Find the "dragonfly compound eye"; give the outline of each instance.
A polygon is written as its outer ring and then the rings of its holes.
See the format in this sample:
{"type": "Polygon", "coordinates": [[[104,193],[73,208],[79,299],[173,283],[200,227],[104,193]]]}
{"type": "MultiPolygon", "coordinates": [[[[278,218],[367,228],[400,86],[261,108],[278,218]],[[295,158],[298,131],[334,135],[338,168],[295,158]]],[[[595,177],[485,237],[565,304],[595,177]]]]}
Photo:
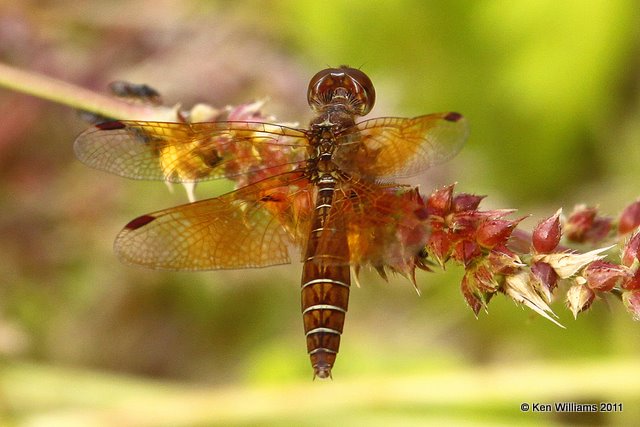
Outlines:
{"type": "Polygon", "coordinates": [[[342,105],[355,115],[363,116],[369,113],[373,107],[375,102],[375,90],[371,81],[367,75],[360,70],[344,66],[337,68],[331,68],[320,71],[311,79],[308,90],[308,100],[309,104],[314,111],[319,112],[326,110],[328,106],[342,105]]]}

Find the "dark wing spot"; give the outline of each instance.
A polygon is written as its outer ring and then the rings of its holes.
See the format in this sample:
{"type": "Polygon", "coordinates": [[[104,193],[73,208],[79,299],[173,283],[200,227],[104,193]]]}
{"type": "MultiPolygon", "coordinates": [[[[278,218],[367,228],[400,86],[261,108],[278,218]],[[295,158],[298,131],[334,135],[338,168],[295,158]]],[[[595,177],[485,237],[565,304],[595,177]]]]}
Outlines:
{"type": "Polygon", "coordinates": [[[151,222],[156,219],[156,217],[149,215],[143,215],[129,222],[125,227],[127,229],[131,230],[135,230],[151,222]]]}
{"type": "Polygon", "coordinates": [[[111,130],[122,129],[126,127],[125,124],[120,121],[115,120],[117,121],[111,121],[95,125],[97,129],[104,130],[111,130]]]}
{"type": "Polygon", "coordinates": [[[455,112],[451,112],[444,116],[444,118],[445,120],[453,122],[456,122],[462,119],[464,117],[459,113],[455,112]]]}

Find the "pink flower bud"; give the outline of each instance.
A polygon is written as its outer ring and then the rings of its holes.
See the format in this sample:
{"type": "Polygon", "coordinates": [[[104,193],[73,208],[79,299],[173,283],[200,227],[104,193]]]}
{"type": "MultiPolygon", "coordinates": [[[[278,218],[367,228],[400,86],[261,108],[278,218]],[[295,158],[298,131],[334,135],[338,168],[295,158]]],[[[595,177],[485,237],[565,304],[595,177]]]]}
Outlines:
{"type": "Polygon", "coordinates": [[[481,263],[473,270],[473,275],[477,284],[479,290],[485,293],[495,293],[499,286],[498,282],[495,278],[493,273],[490,269],[487,262],[481,263]]]}
{"type": "Polygon", "coordinates": [[[640,260],[640,232],[636,232],[625,244],[621,258],[622,264],[627,267],[631,267],[636,260],[640,260]]]}
{"type": "Polygon", "coordinates": [[[262,99],[264,100],[259,100],[252,103],[241,104],[232,108],[228,113],[227,120],[234,121],[240,120],[261,119],[269,122],[269,118],[261,114],[260,110],[266,104],[266,99],[262,99]]]}
{"type": "Polygon", "coordinates": [[[476,243],[472,241],[468,240],[461,240],[454,246],[453,255],[454,258],[462,263],[466,266],[468,265],[477,258],[481,255],[480,249],[476,243]]]}
{"type": "Polygon", "coordinates": [[[628,290],[640,290],[640,269],[638,269],[629,279],[622,284],[622,288],[628,290]]]}
{"type": "Polygon", "coordinates": [[[517,221],[501,220],[495,219],[497,220],[486,220],[480,224],[476,232],[476,240],[479,245],[486,248],[492,248],[498,245],[502,245],[506,243],[513,230],[517,224],[517,221]]]}
{"type": "Polygon", "coordinates": [[[461,239],[466,238],[471,239],[474,232],[475,232],[477,225],[482,218],[477,211],[467,211],[469,212],[458,213],[449,217],[449,228],[451,233],[455,235],[457,239],[461,239]]]}
{"type": "Polygon", "coordinates": [[[553,318],[558,316],[556,316],[546,302],[541,296],[535,285],[531,280],[531,275],[524,270],[513,275],[507,275],[504,280],[503,289],[504,293],[518,303],[522,303],[537,313],[561,327],[564,327],[553,318]]]}
{"type": "Polygon", "coordinates": [[[558,283],[558,276],[554,269],[546,262],[534,262],[531,267],[531,271],[536,280],[543,286],[546,291],[545,294],[549,300],[558,283]]]}
{"type": "Polygon", "coordinates": [[[591,228],[587,232],[585,236],[585,240],[593,243],[599,242],[606,238],[611,230],[613,221],[612,218],[602,217],[596,217],[593,222],[591,228]]]}
{"type": "Polygon", "coordinates": [[[452,211],[455,212],[472,211],[477,209],[481,201],[486,196],[481,196],[464,193],[460,193],[453,198],[452,207],[452,211]]]}
{"type": "Polygon", "coordinates": [[[603,261],[594,261],[585,268],[582,274],[586,281],[586,285],[593,290],[599,292],[607,292],[611,290],[617,285],[626,282],[630,275],[629,271],[624,267],[603,261]]]}
{"type": "Polygon", "coordinates": [[[586,241],[586,234],[591,228],[597,213],[597,209],[583,205],[580,205],[575,207],[573,212],[567,221],[565,228],[565,233],[568,239],[580,243],[586,241]]]}
{"type": "Polygon", "coordinates": [[[430,255],[434,257],[437,262],[442,266],[446,262],[450,255],[452,243],[449,235],[441,230],[432,230],[431,234],[427,243],[427,248],[430,255]]]}
{"type": "Polygon", "coordinates": [[[452,198],[454,187],[454,185],[450,185],[437,190],[429,196],[427,201],[427,205],[430,214],[444,217],[450,212],[452,203],[452,198]]]}
{"type": "Polygon", "coordinates": [[[619,219],[618,228],[618,234],[625,234],[637,228],[640,224],[640,199],[634,202],[626,207],[621,214],[619,219]]]}
{"type": "Polygon", "coordinates": [[[550,253],[556,248],[560,240],[562,231],[561,229],[560,218],[561,210],[558,210],[554,215],[540,222],[534,229],[532,239],[533,246],[536,251],[540,253],[550,253]]]}
{"type": "Polygon", "coordinates": [[[476,317],[481,309],[486,306],[486,302],[483,298],[482,293],[478,290],[477,285],[473,276],[474,275],[469,272],[463,276],[461,283],[461,291],[467,303],[473,311],[476,317]]]}
{"type": "Polygon", "coordinates": [[[489,262],[491,270],[494,274],[509,275],[515,274],[520,269],[524,266],[519,257],[505,246],[497,246],[492,249],[488,255],[487,258],[489,262]]]}
{"type": "Polygon", "coordinates": [[[577,314],[588,309],[591,305],[595,298],[595,292],[591,289],[585,286],[577,284],[569,288],[567,292],[567,305],[573,314],[575,319],[577,316],[577,314]]]}

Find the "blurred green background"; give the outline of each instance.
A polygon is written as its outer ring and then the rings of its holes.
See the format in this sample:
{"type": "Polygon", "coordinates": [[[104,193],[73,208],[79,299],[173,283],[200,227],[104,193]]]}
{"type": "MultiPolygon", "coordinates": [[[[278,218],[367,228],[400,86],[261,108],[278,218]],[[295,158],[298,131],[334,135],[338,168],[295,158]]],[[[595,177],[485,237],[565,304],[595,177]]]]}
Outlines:
{"type": "MultiPolygon", "coordinates": [[[[405,279],[395,278],[388,285],[371,273],[364,273],[362,288],[353,288],[341,350],[331,382],[312,382],[299,309],[300,264],[269,269],[188,274],[141,270],[119,264],[110,248],[115,235],[132,217],[187,201],[183,191],[169,193],[164,184],[129,181],[87,168],[73,158],[72,141],[86,126],[71,109],[0,88],[0,425],[122,425],[337,424],[368,425],[483,424],[627,424],[640,417],[640,329],[617,300],[597,301],[591,311],[574,320],[559,300],[553,306],[566,331],[499,297],[477,321],[459,293],[460,268],[419,276],[420,298],[405,279]],[[519,402],[623,402],[625,412],[614,414],[522,414],[519,402]]],[[[19,2],[0,0],[0,61],[103,92],[114,79],[148,84],[160,91],[168,105],[204,102],[220,107],[269,96],[265,111],[282,121],[306,123],[311,116],[305,100],[307,80],[322,67],[346,64],[364,69],[376,86],[378,103],[371,116],[411,116],[453,109],[468,117],[473,131],[466,147],[453,161],[413,180],[427,194],[435,186],[458,181],[457,190],[488,195],[484,208],[514,208],[533,217],[523,223],[525,229],[562,206],[569,211],[576,202],[599,205],[604,213],[614,215],[639,196],[640,132],[640,9],[634,0],[556,1],[301,1],[205,1],[19,2]]],[[[215,194],[217,183],[200,187],[199,197],[215,194]]]]}

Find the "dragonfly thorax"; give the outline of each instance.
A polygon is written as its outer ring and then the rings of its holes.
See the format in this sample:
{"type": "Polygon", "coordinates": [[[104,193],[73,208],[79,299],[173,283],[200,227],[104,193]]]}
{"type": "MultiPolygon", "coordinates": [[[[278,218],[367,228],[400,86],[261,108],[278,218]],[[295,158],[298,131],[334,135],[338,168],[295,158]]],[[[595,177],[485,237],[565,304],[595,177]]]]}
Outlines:
{"type": "Polygon", "coordinates": [[[329,123],[325,122],[311,125],[310,149],[308,167],[309,177],[313,182],[317,182],[320,176],[324,174],[332,174],[339,169],[333,160],[337,149],[339,145],[336,139],[336,132],[342,127],[329,123]]]}

